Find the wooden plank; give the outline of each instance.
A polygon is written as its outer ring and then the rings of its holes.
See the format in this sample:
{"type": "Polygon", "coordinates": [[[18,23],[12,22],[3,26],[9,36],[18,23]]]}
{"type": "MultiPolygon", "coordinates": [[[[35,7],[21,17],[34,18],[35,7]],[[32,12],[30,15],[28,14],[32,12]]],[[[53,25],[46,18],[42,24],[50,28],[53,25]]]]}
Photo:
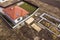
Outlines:
{"type": "Polygon", "coordinates": [[[34,23],[30,26],[33,28],[38,32],[42,30],[39,26],[34,23]]]}
{"type": "Polygon", "coordinates": [[[34,20],[35,19],[31,17],[32,18],[30,18],[24,22],[28,23],[26,24],[31,24],[34,20]]]}

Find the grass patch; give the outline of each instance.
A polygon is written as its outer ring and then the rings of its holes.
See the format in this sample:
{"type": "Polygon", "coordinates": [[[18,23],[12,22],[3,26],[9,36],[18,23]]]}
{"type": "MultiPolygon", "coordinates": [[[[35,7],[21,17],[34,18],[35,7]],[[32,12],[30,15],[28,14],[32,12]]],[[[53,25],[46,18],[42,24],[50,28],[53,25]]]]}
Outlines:
{"type": "Polygon", "coordinates": [[[60,33],[56,28],[57,27],[53,27],[49,29],[52,31],[57,35],[59,35],[60,33]]]}
{"type": "Polygon", "coordinates": [[[25,2],[23,2],[25,3],[19,6],[21,7],[27,11],[31,13],[33,13],[37,8],[36,7],[29,4],[25,2]]]}
{"type": "Polygon", "coordinates": [[[54,19],[48,16],[44,15],[43,17],[47,19],[52,22],[58,26],[60,23],[59,21],[57,21],[54,19]]]}
{"type": "Polygon", "coordinates": [[[44,20],[42,22],[41,20],[41,25],[42,23],[45,27],[49,28],[51,25],[51,23],[47,22],[49,21],[44,20]]]}

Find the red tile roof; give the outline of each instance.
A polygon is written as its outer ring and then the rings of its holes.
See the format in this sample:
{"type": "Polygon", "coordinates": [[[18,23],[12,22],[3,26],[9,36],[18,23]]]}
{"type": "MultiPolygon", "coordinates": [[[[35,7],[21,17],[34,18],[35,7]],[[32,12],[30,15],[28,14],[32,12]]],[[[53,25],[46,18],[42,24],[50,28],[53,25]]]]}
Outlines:
{"type": "Polygon", "coordinates": [[[3,11],[14,20],[18,18],[18,17],[22,17],[28,14],[30,12],[28,12],[22,8],[17,6],[10,6],[12,7],[5,8],[3,11]]]}

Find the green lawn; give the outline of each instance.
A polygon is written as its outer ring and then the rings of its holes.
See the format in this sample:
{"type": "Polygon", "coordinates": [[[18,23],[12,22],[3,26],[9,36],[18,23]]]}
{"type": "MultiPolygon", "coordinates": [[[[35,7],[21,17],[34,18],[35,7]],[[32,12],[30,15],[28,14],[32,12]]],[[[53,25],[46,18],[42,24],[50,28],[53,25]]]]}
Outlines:
{"type": "Polygon", "coordinates": [[[60,33],[56,28],[57,27],[53,27],[49,29],[55,33],[55,34],[59,35],[60,33]]]}
{"type": "Polygon", "coordinates": [[[25,3],[19,6],[31,13],[35,11],[37,8],[25,2],[23,2],[25,3]]]}

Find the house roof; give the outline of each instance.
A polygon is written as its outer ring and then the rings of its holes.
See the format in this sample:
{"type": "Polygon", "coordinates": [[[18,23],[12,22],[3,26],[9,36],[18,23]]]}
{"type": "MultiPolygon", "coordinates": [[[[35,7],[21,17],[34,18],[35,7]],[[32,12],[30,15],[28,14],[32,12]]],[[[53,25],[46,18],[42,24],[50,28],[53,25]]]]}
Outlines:
{"type": "Polygon", "coordinates": [[[22,8],[17,6],[13,6],[6,8],[3,10],[5,13],[6,14],[11,18],[14,20],[20,17],[22,17],[28,14],[30,12],[28,12],[22,8]]]}

